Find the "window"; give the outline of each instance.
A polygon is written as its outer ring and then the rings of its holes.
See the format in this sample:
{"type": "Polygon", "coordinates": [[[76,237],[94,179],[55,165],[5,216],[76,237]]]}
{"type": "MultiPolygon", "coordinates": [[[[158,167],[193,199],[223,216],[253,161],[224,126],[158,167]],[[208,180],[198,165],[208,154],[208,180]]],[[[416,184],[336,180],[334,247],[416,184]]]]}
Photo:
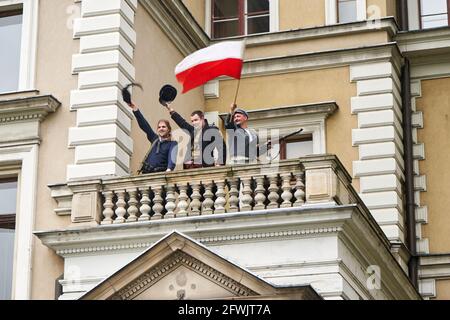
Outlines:
{"type": "Polygon", "coordinates": [[[448,26],[450,18],[450,0],[420,0],[420,23],[422,29],[432,28],[444,26],[448,26]]]}
{"type": "Polygon", "coordinates": [[[0,263],[0,300],[4,300],[11,299],[13,270],[14,247],[15,231],[16,212],[17,192],[17,179],[2,179],[0,182],[0,249],[1,256],[0,263]]]}
{"type": "Polygon", "coordinates": [[[13,10],[11,11],[0,11],[0,71],[0,92],[17,91],[19,88],[20,66],[22,32],[22,10],[13,10]]]}
{"type": "Polygon", "coordinates": [[[270,0],[212,0],[212,38],[223,38],[251,34],[270,32],[270,0]]]}
{"type": "Polygon", "coordinates": [[[341,23],[345,23],[357,21],[357,0],[338,0],[338,22],[341,23]]]}
{"type": "Polygon", "coordinates": [[[313,141],[311,133],[310,135],[302,135],[280,142],[280,156],[281,160],[293,159],[310,155],[314,153],[313,148],[313,141]]]}

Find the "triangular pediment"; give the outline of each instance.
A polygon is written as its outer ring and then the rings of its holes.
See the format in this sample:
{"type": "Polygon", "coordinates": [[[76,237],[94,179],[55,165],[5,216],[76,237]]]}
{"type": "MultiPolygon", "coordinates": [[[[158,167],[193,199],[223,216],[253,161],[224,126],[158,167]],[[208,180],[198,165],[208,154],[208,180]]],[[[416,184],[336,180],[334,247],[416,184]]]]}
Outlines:
{"type": "MultiPolygon", "coordinates": [[[[209,299],[240,299],[277,296],[281,291],[249,271],[242,268],[213,252],[209,249],[192,239],[176,231],[162,239],[124,267],[102,282],[79,299],[145,300],[165,300],[186,299],[190,300],[209,299]]],[[[305,299],[318,297],[309,286],[297,288],[294,293],[290,288],[291,294],[298,298],[303,296],[305,299]]]]}

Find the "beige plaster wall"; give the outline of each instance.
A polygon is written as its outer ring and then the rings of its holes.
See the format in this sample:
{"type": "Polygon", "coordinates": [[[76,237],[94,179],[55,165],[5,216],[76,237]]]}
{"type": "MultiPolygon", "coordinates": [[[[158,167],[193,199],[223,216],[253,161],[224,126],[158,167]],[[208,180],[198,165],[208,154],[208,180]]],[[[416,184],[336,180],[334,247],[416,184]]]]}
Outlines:
{"type": "MultiPolygon", "coordinates": [[[[39,5],[39,16],[37,58],[36,87],[42,94],[51,94],[61,102],[61,106],[56,113],[49,115],[41,125],[41,134],[42,140],[39,153],[37,196],[37,214],[35,220],[35,230],[51,230],[66,227],[70,222],[70,217],[59,217],[53,211],[56,206],[56,202],[51,197],[48,184],[62,183],[66,182],[66,165],[74,162],[74,151],[67,148],[68,142],[68,128],[76,125],[76,114],[69,111],[70,105],[70,90],[77,88],[77,77],[71,74],[72,54],[79,52],[79,42],[73,40],[72,30],[66,26],[72,14],[66,11],[73,6],[78,6],[71,0],[40,0],[39,5]]],[[[36,236],[34,240],[33,267],[31,293],[33,299],[54,299],[55,280],[63,273],[63,259],[56,255],[53,251],[42,245],[41,241],[36,236]]]]}
{"type": "Polygon", "coordinates": [[[450,280],[444,279],[446,280],[437,280],[436,283],[436,292],[437,296],[436,299],[439,300],[450,300],[450,280]]]}
{"type": "Polygon", "coordinates": [[[280,25],[279,27],[280,31],[291,30],[325,25],[325,1],[321,0],[317,1],[305,0],[297,0],[293,1],[279,0],[279,17],[280,25]]]}
{"type": "Polygon", "coordinates": [[[205,27],[205,2],[209,0],[182,0],[183,3],[188,9],[199,25],[204,29],[205,27]]]}
{"type": "Polygon", "coordinates": [[[423,237],[429,239],[430,253],[450,253],[450,217],[449,213],[450,203],[450,171],[448,167],[450,162],[450,94],[449,90],[450,86],[450,78],[444,78],[442,79],[428,80],[422,81],[422,98],[417,99],[417,110],[423,112],[424,120],[424,129],[418,131],[418,141],[425,143],[425,160],[419,162],[421,175],[426,175],[427,185],[427,191],[420,194],[421,200],[421,205],[426,205],[428,208],[428,215],[429,223],[422,227],[423,233],[423,237]]]}
{"type": "Polygon", "coordinates": [[[360,47],[382,44],[390,41],[388,33],[385,31],[380,31],[376,30],[376,31],[350,35],[323,38],[308,40],[295,41],[283,43],[252,47],[247,47],[245,54],[245,59],[255,59],[269,57],[285,56],[302,54],[307,53],[360,47]]]}

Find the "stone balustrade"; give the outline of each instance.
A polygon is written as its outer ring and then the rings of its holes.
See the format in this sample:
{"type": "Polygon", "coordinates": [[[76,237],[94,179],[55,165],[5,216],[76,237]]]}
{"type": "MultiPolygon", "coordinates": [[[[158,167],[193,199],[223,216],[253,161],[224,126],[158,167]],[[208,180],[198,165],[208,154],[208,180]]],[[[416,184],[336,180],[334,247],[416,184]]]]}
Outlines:
{"type": "MultiPolygon", "coordinates": [[[[257,164],[208,168],[159,173],[119,178],[70,182],[65,186],[58,185],[58,194],[65,188],[73,194],[71,204],[71,221],[78,226],[85,224],[89,226],[134,223],[145,221],[230,213],[257,211],[272,209],[306,206],[355,203],[351,196],[354,192],[350,185],[351,178],[335,156],[325,155],[282,161],[275,164],[257,164]]],[[[61,205],[68,206],[67,198],[61,205]]]]}

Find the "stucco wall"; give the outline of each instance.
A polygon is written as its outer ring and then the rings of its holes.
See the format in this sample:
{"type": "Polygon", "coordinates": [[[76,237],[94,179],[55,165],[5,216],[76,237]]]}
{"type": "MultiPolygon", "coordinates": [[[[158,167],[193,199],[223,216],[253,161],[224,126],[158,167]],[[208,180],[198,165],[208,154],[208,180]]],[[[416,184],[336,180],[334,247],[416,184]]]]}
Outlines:
{"type": "Polygon", "coordinates": [[[207,0],[182,0],[183,4],[187,7],[192,15],[198,23],[202,28],[205,28],[205,1],[209,1],[207,0]]]}
{"type": "Polygon", "coordinates": [[[429,223],[423,226],[423,237],[429,239],[430,253],[446,253],[450,252],[450,241],[448,236],[450,233],[450,221],[449,217],[450,197],[450,172],[447,167],[450,162],[450,117],[450,78],[430,80],[422,81],[422,98],[417,99],[417,110],[423,112],[424,122],[424,129],[418,131],[418,141],[425,143],[425,160],[419,162],[421,174],[426,175],[427,185],[427,191],[421,193],[421,204],[428,207],[428,217],[429,223]]]}
{"type": "Polygon", "coordinates": [[[436,291],[437,295],[436,299],[439,300],[450,300],[450,280],[437,280],[436,283],[436,291]]]}
{"type": "Polygon", "coordinates": [[[308,0],[285,1],[281,0],[279,3],[279,11],[280,19],[279,17],[280,24],[279,28],[281,31],[288,30],[325,25],[325,1],[321,0],[312,2],[308,0]]]}
{"type": "MultiPolygon", "coordinates": [[[[67,148],[68,142],[68,128],[74,126],[76,121],[76,114],[70,111],[70,90],[77,88],[77,77],[71,74],[72,60],[72,54],[78,52],[79,42],[73,40],[72,31],[67,24],[72,15],[70,9],[77,5],[71,0],[40,0],[37,55],[36,88],[43,94],[51,94],[61,102],[61,106],[54,114],[50,114],[41,125],[41,134],[42,140],[39,153],[37,195],[37,207],[34,230],[48,230],[61,228],[70,224],[70,217],[59,217],[54,212],[57,203],[51,198],[49,184],[62,183],[66,182],[66,166],[74,161],[74,151],[67,148]]],[[[32,299],[54,299],[55,280],[63,273],[63,260],[52,251],[41,244],[40,240],[35,237],[34,242],[32,285],[32,299]]]]}

